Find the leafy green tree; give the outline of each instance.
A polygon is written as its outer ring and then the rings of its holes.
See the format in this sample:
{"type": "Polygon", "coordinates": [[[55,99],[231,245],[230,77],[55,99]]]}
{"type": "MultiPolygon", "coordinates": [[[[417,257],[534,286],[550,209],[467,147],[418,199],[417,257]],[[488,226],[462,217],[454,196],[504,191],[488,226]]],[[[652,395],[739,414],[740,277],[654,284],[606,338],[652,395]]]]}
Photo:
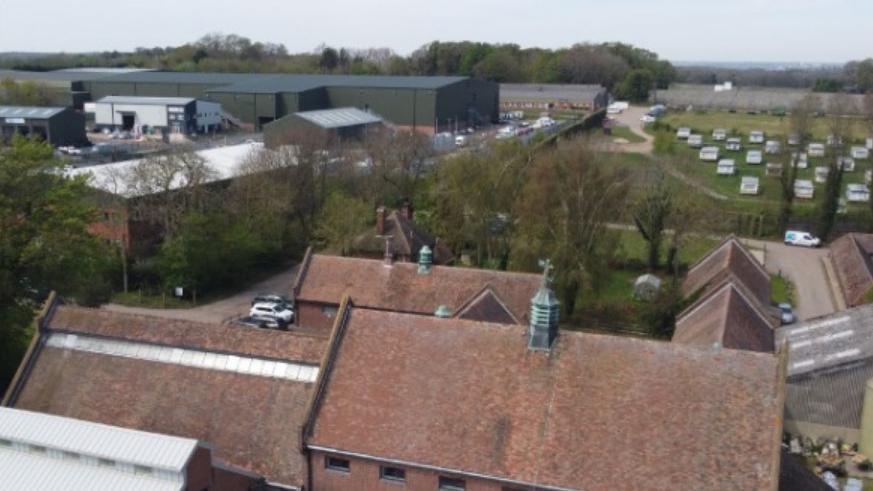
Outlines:
{"type": "Polygon", "coordinates": [[[617,97],[635,102],[644,102],[648,100],[649,92],[654,86],[655,81],[651,71],[644,69],[634,69],[629,72],[619,86],[616,92],[617,97]]]}
{"type": "Polygon", "coordinates": [[[595,151],[582,138],[559,145],[554,151],[538,155],[526,177],[524,187],[515,209],[518,225],[513,240],[511,262],[517,269],[532,270],[538,259],[549,258],[555,266],[556,287],[561,298],[565,319],[573,315],[579,293],[586,284],[597,290],[607,273],[606,265],[614,248],[609,239],[611,235],[607,226],[608,222],[621,220],[629,187],[628,175],[603,161],[611,157],[595,151]]]}
{"type": "Polygon", "coordinates": [[[114,256],[113,251],[88,232],[88,226],[98,217],[83,179],[69,180],[59,177],[59,167],[50,146],[39,141],[15,137],[9,146],[0,146],[0,387],[5,387],[17,365],[29,337],[27,326],[39,305],[53,289],[63,298],[86,304],[98,303],[109,296],[109,272],[114,256]]]}
{"type": "Polygon", "coordinates": [[[328,197],[320,214],[316,231],[316,240],[320,245],[337,251],[344,256],[352,253],[355,239],[367,229],[369,219],[372,214],[371,209],[366,203],[358,199],[347,196],[339,192],[333,192],[328,197]]]}

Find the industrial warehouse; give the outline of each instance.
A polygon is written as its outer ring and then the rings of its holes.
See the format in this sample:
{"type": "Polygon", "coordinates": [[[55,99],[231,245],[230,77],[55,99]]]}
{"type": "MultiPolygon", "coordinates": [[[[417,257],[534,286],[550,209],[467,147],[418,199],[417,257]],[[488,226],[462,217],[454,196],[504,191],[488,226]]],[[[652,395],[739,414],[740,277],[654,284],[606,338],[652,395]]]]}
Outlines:
{"type": "Polygon", "coordinates": [[[258,130],[268,123],[288,115],[302,112],[353,107],[373,114],[399,128],[433,134],[453,128],[477,126],[496,122],[499,116],[499,86],[494,83],[457,76],[360,76],[171,72],[142,70],[117,72],[81,71],[69,72],[47,72],[39,75],[32,72],[2,71],[0,77],[18,80],[49,81],[57,91],[68,84],[69,95],[67,104],[81,110],[86,102],[97,101],[111,96],[181,98],[209,101],[220,104],[226,120],[238,126],[258,130]]]}

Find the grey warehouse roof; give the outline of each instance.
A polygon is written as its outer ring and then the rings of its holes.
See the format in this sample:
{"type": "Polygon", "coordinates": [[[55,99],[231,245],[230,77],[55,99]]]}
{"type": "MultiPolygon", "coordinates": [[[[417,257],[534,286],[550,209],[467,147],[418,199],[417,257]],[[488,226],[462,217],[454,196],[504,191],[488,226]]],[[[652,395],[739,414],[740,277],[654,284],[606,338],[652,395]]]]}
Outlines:
{"type": "Polygon", "coordinates": [[[161,72],[154,71],[128,73],[107,77],[103,80],[110,82],[159,83],[203,84],[220,86],[212,90],[219,92],[275,93],[282,92],[299,92],[327,86],[338,87],[348,86],[355,87],[434,89],[466,80],[466,77],[454,76],[367,76],[341,75],[285,74],[231,73],[177,72],[161,72]]]}
{"type": "Polygon", "coordinates": [[[95,102],[98,103],[125,104],[134,105],[186,105],[194,101],[194,98],[176,97],[152,97],[130,96],[106,96],[95,102]]]}
{"type": "Polygon", "coordinates": [[[323,128],[328,129],[332,129],[353,126],[371,124],[381,122],[381,118],[375,115],[353,107],[348,107],[344,108],[319,110],[295,113],[295,116],[299,117],[323,128]]]}
{"type": "Polygon", "coordinates": [[[121,72],[113,71],[106,71],[106,69],[64,69],[66,70],[39,72],[31,71],[9,70],[0,70],[0,79],[11,79],[19,81],[32,81],[46,83],[68,83],[76,81],[92,81],[119,74],[121,72]]]}
{"type": "Polygon", "coordinates": [[[15,118],[38,119],[47,119],[59,113],[63,112],[66,109],[62,107],[47,107],[25,106],[0,106],[0,118],[15,118]]]}
{"type": "Polygon", "coordinates": [[[183,471],[198,446],[197,440],[144,432],[63,417],[9,408],[0,408],[0,473],[3,477],[3,489],[79,489],[180,490],[184,485],[183,471]],[[148,472],[137,472],[137,468],[148,468],[148,472]]]}

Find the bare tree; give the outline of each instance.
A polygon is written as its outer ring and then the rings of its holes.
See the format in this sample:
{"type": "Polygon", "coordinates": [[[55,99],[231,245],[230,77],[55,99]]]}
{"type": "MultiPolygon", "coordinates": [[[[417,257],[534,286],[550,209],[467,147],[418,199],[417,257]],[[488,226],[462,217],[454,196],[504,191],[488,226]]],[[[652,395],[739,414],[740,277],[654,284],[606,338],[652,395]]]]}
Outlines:
{"type": "MultiPolygon", "coordinates": [[[[789,121],[789,127],[791,134],[796,135],[798,142],[797,154],[805,149],[811,138],[813,119],[820,104],[819,97],[813,94],[808,94],[792,108],[789,121]]],[[[782,143],[782,154],[787,157],[788,163],[783,169],[780,178],[781,195],[779,221],[779,230],[784,233],[788,226],[795,196],[794,191],[794,183],[797,177],[798,167],[797,159],[792,155],[786,139],[782,143]]]]}
{"type": "Polygon", "coordinates": [[[831,143],[828,148],[827,154],[829,170],[828,177],[825,184],[824,197],[819,209],[818,236],[826,240],[832,231],[839,206],[840,195],[842,188],[842,181],[844,170],[842,159],[846,142],[850,135],[852,121],[849,117],[852,102],[847,94],[836,94],[830,100],[828,109],[829,117],[828,125],[831,143]]]}
{"type": "Polygon", "coordinates": [[[647,263],[650,270],[656,270],[659,265],[662,241],[674,206],[674,189],[669,184],[661,171],[657,168],[654,173],[646,179],[646,184],[641,194],[632,205],[632,217],[636,227],[648,245],[647,263]]]}

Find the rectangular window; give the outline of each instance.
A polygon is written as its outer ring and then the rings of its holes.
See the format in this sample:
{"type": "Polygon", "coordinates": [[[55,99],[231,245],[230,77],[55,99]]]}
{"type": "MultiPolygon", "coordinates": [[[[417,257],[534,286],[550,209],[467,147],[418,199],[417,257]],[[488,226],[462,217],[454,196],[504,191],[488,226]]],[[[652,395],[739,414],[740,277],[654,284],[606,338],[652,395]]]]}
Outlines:
{"type": "Polygon", "coordinates": [[[465,491],[465,481],[462,479],[452,478],[441,476],[439,478],[439,491],[465,491]]]}
{"type": "Polygon", "coordinates": [[[325,456],[325,467],[331,470],[343,472],[350,472],[350,461],[347,459],[337,458],[339,457],[325,456]]]}
{"type": "Polygon", "coordinates": [[[381,479],[398,482],[405,482],[405,470],[400,468],[392,467],[380,466],[380,475],[381,479]]]}

